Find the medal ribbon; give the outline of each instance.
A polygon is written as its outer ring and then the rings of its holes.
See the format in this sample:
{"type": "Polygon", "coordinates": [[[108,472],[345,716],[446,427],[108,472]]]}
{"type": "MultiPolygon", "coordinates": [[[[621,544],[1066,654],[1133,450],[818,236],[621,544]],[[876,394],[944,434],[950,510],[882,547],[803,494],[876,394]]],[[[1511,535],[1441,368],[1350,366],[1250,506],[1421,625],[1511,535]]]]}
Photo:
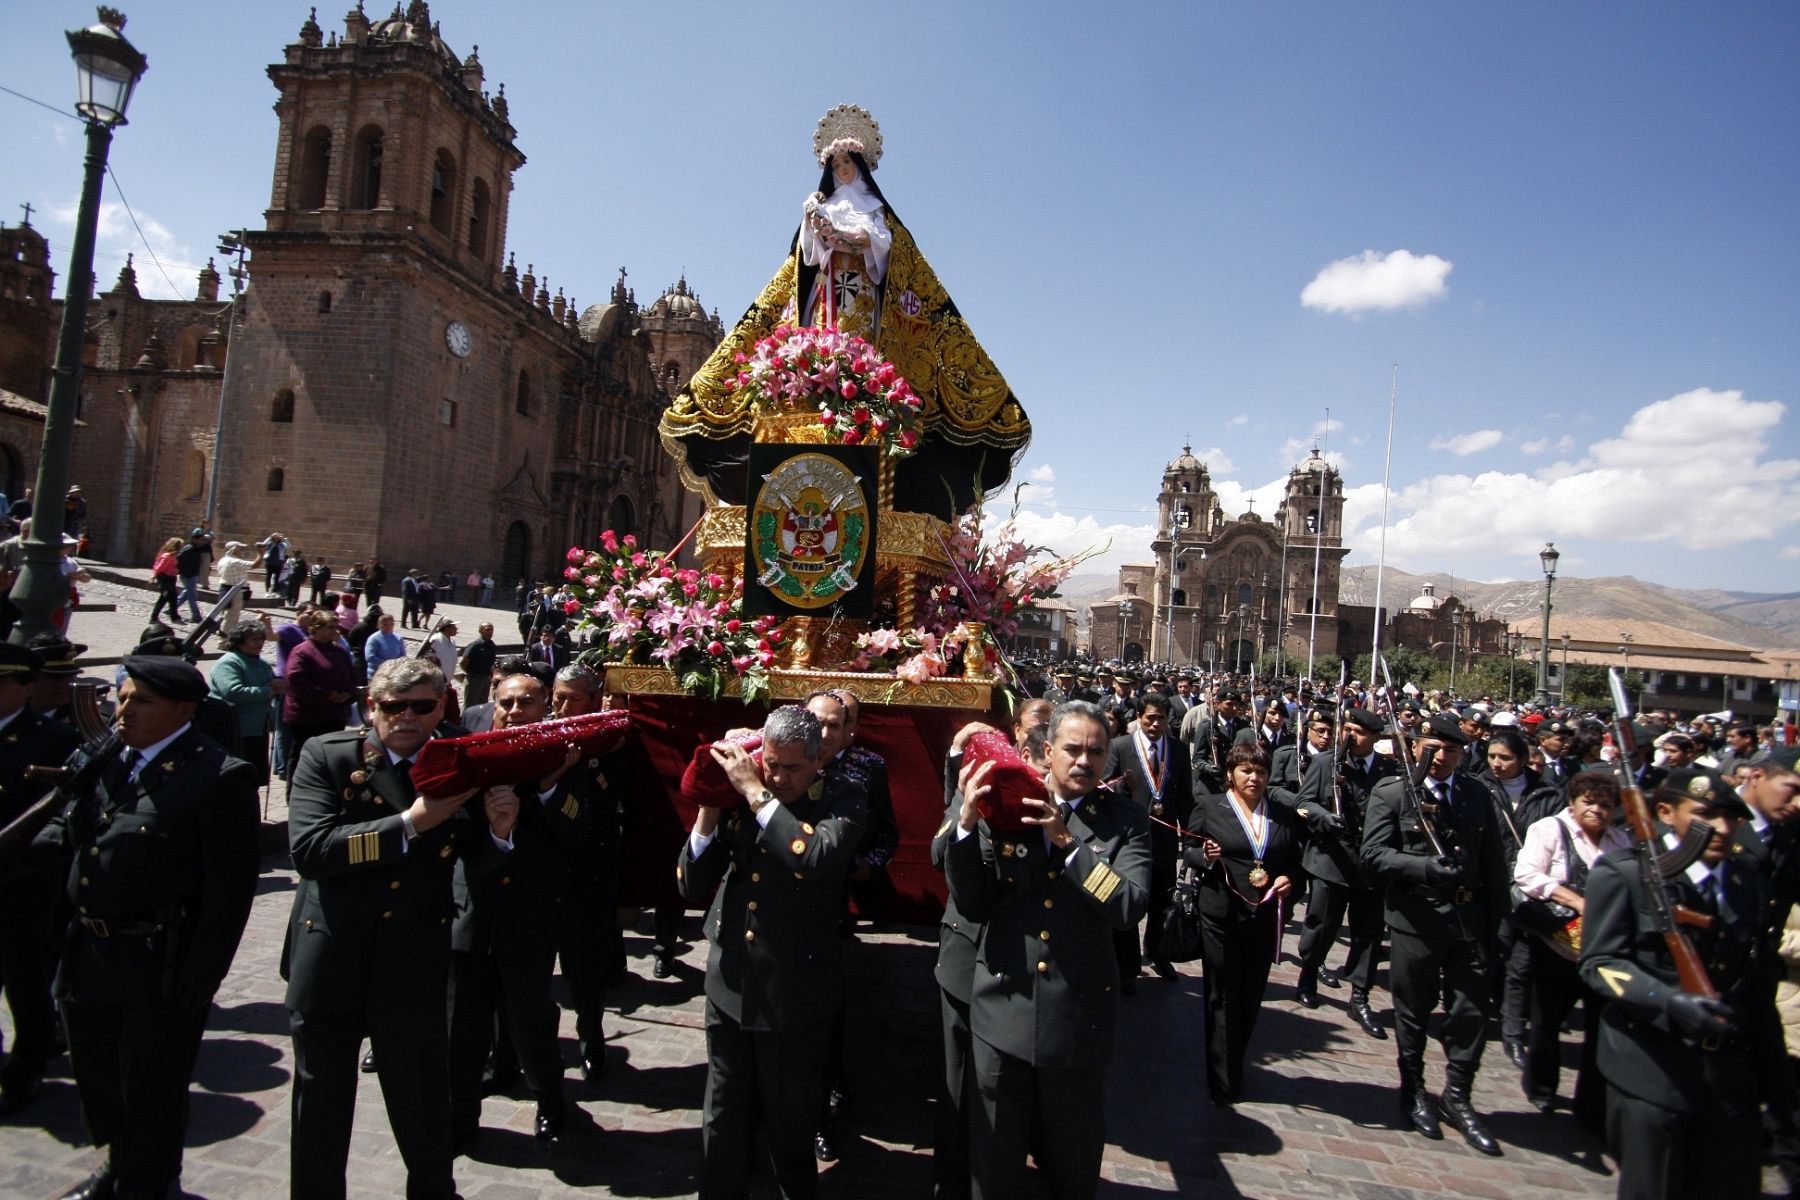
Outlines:
{"type": "Polygon", "coordinates": [[[1240,804],[1233,798],[1228,796],[1227,803],[1251,844],[1253,861],[1260,864],[1265,857],[1270,834],[1266,808],[1267,799],[1260,801],[1251,815],[1260,818],[1260,831],[1255,827],[1250,819],[1246,817],[1240,804]]]}

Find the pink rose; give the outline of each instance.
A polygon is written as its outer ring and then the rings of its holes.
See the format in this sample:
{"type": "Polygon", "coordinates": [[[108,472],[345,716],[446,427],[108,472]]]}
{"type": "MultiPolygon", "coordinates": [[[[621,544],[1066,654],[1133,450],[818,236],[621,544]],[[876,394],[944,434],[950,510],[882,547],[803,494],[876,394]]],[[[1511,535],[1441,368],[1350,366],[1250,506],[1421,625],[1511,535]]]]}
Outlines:
{"type": "Polygon", "coordinates": [[[707,650],[708,654],[716,657],[724,655],[726,651],[725,645],[716,639],[708,643],[707,650]]]}
{"type": "Polygon", "coordinates": [[[845,399],[849,399],[853,398],[857,395],[859,390],[855,382],[845,382],[840,389],[841,394],[845,399]]]}

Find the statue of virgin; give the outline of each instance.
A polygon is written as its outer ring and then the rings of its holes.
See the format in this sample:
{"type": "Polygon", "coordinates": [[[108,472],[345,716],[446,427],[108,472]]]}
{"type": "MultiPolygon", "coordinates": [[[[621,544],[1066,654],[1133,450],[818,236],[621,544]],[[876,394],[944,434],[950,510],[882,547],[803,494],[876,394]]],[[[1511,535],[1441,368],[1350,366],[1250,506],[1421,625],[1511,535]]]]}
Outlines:
{"type": "Polygon", "coordinates": [[[747,399],[727,387],[737,372],[736,354],[751,354],[757,342],[783,324],[827,325],[868,339],[899,370],[924,403],[921,440],[916,452],[895,464],[895,507],[949,520],[1006,483],[1030,436],[1030,421],[872,177],[883,155],[880,128],[865,108],[841,104],[821,118],[812,143],[823,177],[802,203],[801,221],[782,267],[664,414],[660,428],[665,445],[680,464],[684,483],[720,504],[744,504],[747,487],[745,464],[753,418],[747,399]]]}

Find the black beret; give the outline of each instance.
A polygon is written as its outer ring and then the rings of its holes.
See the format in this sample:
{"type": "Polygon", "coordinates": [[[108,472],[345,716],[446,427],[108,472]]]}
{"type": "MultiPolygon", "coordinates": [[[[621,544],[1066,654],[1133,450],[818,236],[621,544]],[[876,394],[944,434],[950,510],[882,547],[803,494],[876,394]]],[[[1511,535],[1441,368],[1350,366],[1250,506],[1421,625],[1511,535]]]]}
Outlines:
{"type": "Polygon", "coordinates": [[[89,648],[83,644],[73,643],[58,635],[46,632],[33,636],[27,646],[39,654],[43,664],[40,673],[56,676],[74,676],[80,673],[75,659],[89,648]]]}
{"type": "Polygon", "coordinates": [[[1335,719],[1333,710],[1335,706],[1328,703],[1321,703],[1315,705],[1307,710],[1304,716],[1304,723],[1309,725],[1316,723],[1333,723],[1335,719]]]}
{"type": "Polygon", "coordinates": [[[123,665],[128,677],[164,697],[177,702],[199,702],[209,693],[206,678],[191,664],[181,657],[129,655],[123,659],[123,665]]]}
{"type": "Polygon", "coordinates": [[[1381,734],[1385,728],[1385,721],[1371,710],[1359,707],[1350,707],[1343,710],[1344,721],[1348,724],[1353,724],[1374,734],[1381,734]]]}
{"type": "Polygon", "coordinates": [[[1426,722],[1426,732],[1434,739],[1461,747],[1467,745],[1470,739],[1461,730],[1460,719],[1455,713],[1446,711],[1433,714],[1426,722]]]}
{"type": "Polygon", "coordinates": [[[1553,735],[1564,737],[1571,737],[1576,735],[1578,731],[1573,725],[1566,721],[1560,720],[1553,720],[1542,725],[1538,730],[1538,736],[1553,735]]]}
{"type": "Polygon", "coordinates": [[[1396,710],[1410,712],[1423,716],[1424,710],[1418,701],[1414,699],[1408,698],[1399,703],[1396,710]]]}
{"type": "Polygon", "coordinates": [[[1753,816],[1748,805],[1731,785],[1715,770],[1705,768],[1685,767],[1670,771],[1656,788],[1653,798],[1655,802],[1676,805],[1687,798],[1744,819],[1749,819],[1753,816]]]}
{"type": "Polygon", "coordinates": [[[43,666],[43,657],[27,647],[7,642],[0,642],[0,676],[27,676],[37,673],[43,666]]]}

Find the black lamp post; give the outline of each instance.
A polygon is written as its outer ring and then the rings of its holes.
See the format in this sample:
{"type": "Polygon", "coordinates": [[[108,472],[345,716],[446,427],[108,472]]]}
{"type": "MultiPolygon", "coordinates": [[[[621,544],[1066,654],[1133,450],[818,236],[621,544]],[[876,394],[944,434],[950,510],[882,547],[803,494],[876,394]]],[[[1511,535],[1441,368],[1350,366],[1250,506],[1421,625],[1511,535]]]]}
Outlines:
{"type": "Polygon", "coordinates": [[[147,59],[121,33],[127,19],[121,12],[103,6],[98,9],[99,25],[67,34],[78,76],[77,112],[88,122],[84,183],[72,245],[60,331],[35,488],[33,512],[23,546],[23,567],[10,595],[21,614],[11,636],[18,644],[41,632],[54,632],[69,604],[69,590],[61,570],[64,500],[67,493],[74,424],[83,366],[86,312],[93,287],[93,258],[103,176],[113,128],[126,123],[126,111],[135,86],[147,67],[147,59]]]}
{"type": "Polygon", "coordinates": [[[1551,593],[1557,564],[1560,555],[1551,542],[1539,553],[1540,563],[1545,579],[1545,585],[1542,612],[1542,630],[1540,642],[1540,658],[1535,700],[1540,707],[1549,703],[1548,680],[1550,656],[1549,644],[1550,636],[1551,593]]]}

